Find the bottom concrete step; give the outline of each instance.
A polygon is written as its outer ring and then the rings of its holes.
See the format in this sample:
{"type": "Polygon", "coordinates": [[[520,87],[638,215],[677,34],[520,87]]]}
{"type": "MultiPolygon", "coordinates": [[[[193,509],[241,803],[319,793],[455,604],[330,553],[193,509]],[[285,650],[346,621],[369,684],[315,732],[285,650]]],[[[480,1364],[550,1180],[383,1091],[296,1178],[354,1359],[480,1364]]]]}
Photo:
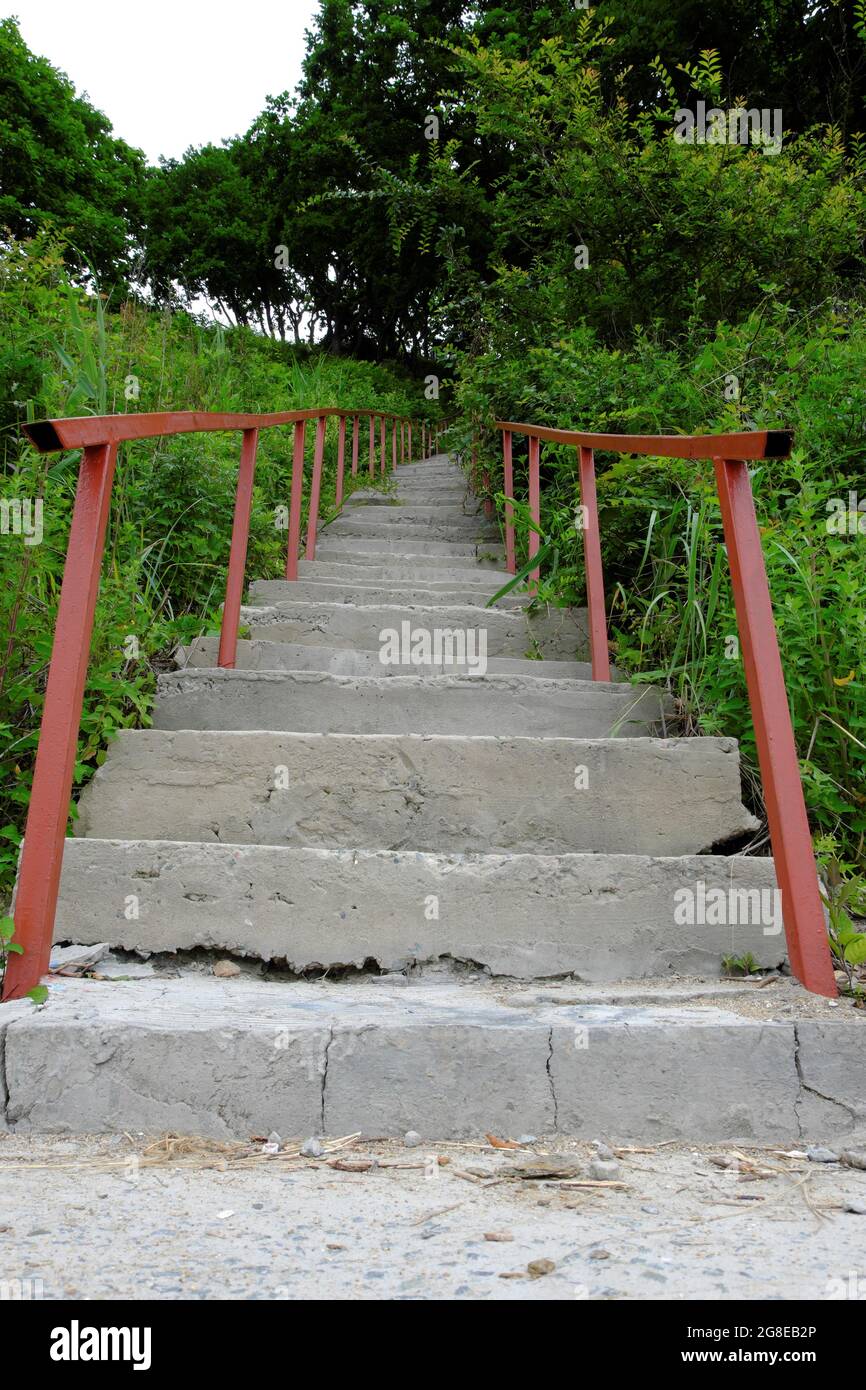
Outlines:
{"type": "Polygon", "coordinates": [[[229,1139],[269,1134],[399,1135],[412,1128],[429,1139],[559,1133],[614,1142],[735,1141],[798,1145],[809,1139],[855,1141],[864,1133],[863,1024],[818,1018],[778,1022],[717,1008],[511,1002],[492,986],[466,984],[278,983],[190,975],[115,983],[66,980],[51,985],[48,1005],[36,1011],[28,1001],[0,1010],[0,1044],[5,1050],[5,1091],[0,1092],[0,1127],[23,1133],[173,1132],[229,1139]]]}
{"type": "Polygon", "coordinates": [[[370,960],[386,970],[446,958],[473,963],[495,975],[535,980],[569,974],[596,981],[656,975],[669,971],[720,975],[724,955],[752,955],[763,967],[777,966],[784,960],[785,948],[772,859],[705,855],[662,857],[628,854],[465,854],[149,840],[78,838],[66,840],[54,939],[147,952],[202,948],[285,962],[296,973],[318,968],[362,967],[370,960]]]}

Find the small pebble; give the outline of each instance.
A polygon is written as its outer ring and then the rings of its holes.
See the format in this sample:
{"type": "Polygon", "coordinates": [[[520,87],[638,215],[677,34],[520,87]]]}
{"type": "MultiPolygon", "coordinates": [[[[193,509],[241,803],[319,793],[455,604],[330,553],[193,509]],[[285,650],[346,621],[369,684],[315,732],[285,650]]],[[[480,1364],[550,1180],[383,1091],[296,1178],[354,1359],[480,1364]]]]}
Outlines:
{"type": "Polygon", "coordinates": [[[600,1160],[611,1162],[615,1162],[616,1158],[614,1152],[608,1145],[601,1141],[594,1141],[594,1146],[596,1150],[596,1157],[600,1160]]]}
{"type": "Polygon", "coordinates": [[[527,1272],[531,1278],[535,1279],[543,1277],[552,1272],[555,1268],[555,1262],[549,1259],[540,1259],[529,1262],[527,1266],[527,1272]]]}
{"type": "Polygon", "coordinates": [[[841,1162],[848,1166],[861,1170],[866,1170],[866,1151],[857,1151],[845,1150],[840,1155],[841,1162]]]}
{"type": "Polygon", "coordinates": [[[610,1181],[618,1179],[620,1174],[620,1168],[617,1160],[609,1161],[596,1157],[589,1165],[589,1175],[592,1180],[599,1181],[610,1181]]]}
{"type": "Polygon", "coordinates": [[[655,1215],[659,1214],[659,1207],[650,1204],[642,1205],[641,1210],[645,1213],[655,1215]]]}
{"type": "Polygon", "coordinates": [[[323,1145],[319,1139],[315,1137],[309,1137],[300,1148],[300,1154],[305,1157],[319,1158],[323,1155],[324,1151],[323,1145]]]}
{"type": "Polygon", "coordinates": [[[490,1242],[511,1242],[514,1238],[512,1234],[507,1232],[494,1232],[484,1232],[484,1240],[490,1242]]]}
{"type": "Polygon", "coordinates": [[[410,1130],[404,1134],[404,1146],[408,1148],[412,1148],[420,1146],[422,1142],[422,1138],[420,1134],[414,1130],[410,1130]]]}
{"type": "Polygon", "coordinates": [[[221,959],[214,964],[213,969],[214,976],[225,978],[234,977],[240,975],[241,971],[240,967],[236,962],[226,959],[221,959]]]}
{"type": "Polygon", "coordinates": [[[519,1136],[517,1142],[524,1146],[528,1146],[537,1142],[537,1136],[530,1134],[526,1134],[519,1136]]]}
{"type": "Polygon", "coordinates": [[[818,1163],[834,1163],[839,1161],[839,1155],[827,1147],[817,1146],[813,1146],[807,1149],[806,1156],[808,1160],[818,1163]]]}
{"type": "Polygon", "coordinates": [[[271,1144],[275,1144],[279,1145],[281,1142],[281,1138],[277,1132],[273,1131],[268,1135],[267,1143],[271,1144]]]}
{"type": "Polygon", "coordinates": [[[866,1201],[858,1200],[849,1200],[846,1205],[845,1210],[850,1213],[861,1215],[866,1215],[866,1201]]]}

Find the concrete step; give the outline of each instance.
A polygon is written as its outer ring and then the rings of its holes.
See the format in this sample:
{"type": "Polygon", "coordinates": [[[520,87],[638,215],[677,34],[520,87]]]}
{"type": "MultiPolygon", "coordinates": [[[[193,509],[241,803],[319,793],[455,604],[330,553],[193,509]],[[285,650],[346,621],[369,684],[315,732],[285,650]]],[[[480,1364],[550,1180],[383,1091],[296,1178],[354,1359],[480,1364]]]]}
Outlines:
{"type": "Polygon", "coordinates": [[[390,545],[395,542],[407,544],[421,538],[426,544],[438,539],[448,543],[483,541],[489,535],[494,544],[499,538],[498,528],[494,530],[483,518],[463,517],[458,519],[448,516],[438,520],[424,520],[412,521],[405,519],[396,512],[392,520],[369,519],[359,508],[353,512],[344,512],[319,532],[320,539],[353,538],[381,540],[390,545]]]}
{"type": "Polygon", "coordinates": [[[452,634],[440,637],[445,663],[465,664],[467,654],[483,675],[486,656],[528,657],[535,653],[552,660],[583,660],[588,654],[587,618],[585,609],[556,609],[536,614],[517,609],[480,609],[471,605],[372,605],[294,602],[241,610],[241,623],[250,625],[250,637],[264,640],[380,651],[383,664],[400,664],[412,650],[424,651],[418,644],[425,637],[432,646],[435,634],[452,634]],[[395,640],[382,635],[396,633],[400,659],[388,654],[395,640]]]}
{"type": "Polygon", "coordinates": [[[564,854],[578,852],[672,855],[700,853],[759,826],[741,803],[739,760],[735,741],[715,738],[590,740],[526,738],[289,734],[283,733],[122,730],[80,799],[76,834],[90,837],[446,852],[564,854]]]}
{"type": "Polygon", "coordinates": [[[455,510],[459,513],[477,512],[481,507],[481,502],[464,488],[420,489],[404,485],[392,492],[355,491],[346,500],[346,508],[401,509],[406,507],[436,511],[455,510]]]}
{"type": "MultiPolygon", "coordinates": [[[[251,586],[247,608],[270,607],[276,604],[293,602],[399,606],[405,607],[453,605],[485,608],[490,595],[485,591],[473,594],[461,586],[436,589],[420,585],[412,586],[407,580],[402,584],[345,582],[338,579],[303,579],[295,581],[257,581],[251,586]]],[[[497,601],[497,608],[521,609],[528,603],[528,595],[508,594],[497,601]]]]}
{"type": "Polygon", "coordinates": [[[719,976],[724,955],[750,953],[762,967],[777,968],[785,954],[782,924],[775,911],[776,882],[771,859],[703,855],[668,858],[615,854],[438,854],[396,850],[328,849],[170,841],[72,838],[65,845],[55,939],[147,952],[205,949],[285,962],[292,972],[375,964],[386,971],[446,959],[469,963],[492,974],[527,980],[574,974],[586,981],[607,981],[675,972],[719,976]],[[694,917],[713,921],[688,925],[688,904],[694,917]]]}
{"type": "MultiPolygon", "coordinates": [[[[473,570],[478,573],[505,574],[504,555],[498,553],[501,547],[485,547],[458,546],[455,552],[419,551],[417,543],[408,543],[408,549],[401,551],[384,548],[370,549],[368,542],[361,540],[340,540],[324,537],[316,548],[316,562],[346,564],[354,567],[370,565],[380,569],[384,575],[402,570],[417,574],[429,569],[462,570],[473,570]]],[[[434,542],[435,547],[441,546],[442,542],[434,542]]]]}
{"type": "Polygon", "coordinates": [[[340,515],[367,522],[379,521],[386,527],[401,527],[406,523],[425,525],[429,523],[448,525],[455,523],[470,523],[477,526],[479,519],[483,522],[483,514],[465,511],[460,502],[418,505],[414,503],[396,501],[388,505],[376,505],[365,503],[350,506],[340,515]]]}
{"type": "MultiPolygon", "coordinates": [[[[399,676],[406,668],[381,665],[378,652],[243,639],[237,643],[236,668],[244,670],[279,671],[320,671],[339,676],[365,677],[399,676]]],[[[585,681],[591,680],[591,665],[587,662],[534,660],[506,657],[487,657],[487,669],[490,674],[519,675],[549,679],[560,677],[585,681]]],[[[219,639],[215,637],[200,637],[188,648],[178,648],[175,661],[180,668],[217,667],[219,639]]],[[[412,667],[412,673],[420,677],[445,676],[451,674],[474,674],[469,667],[436,665],[431,663],[412,667]]],[[[611,679],[618,680],[620,675],[613,669],[611,679]]]]}
{"type": "Polygon", "coordinates": [[[461,563],[484,556],[494,563],[504,560],[504,547],[490,542],[429,540],[417,537],[390,540],[382,537],[350,536],[329,535],[326,531],[317,543],[317,552],[323,559],[354,555],[376,556],[378,563],[394,560],[404,563],[414,559],[440,557],[461,563]]]}
{"type": "Polygon", "coordinates": [[[164,729],[207,729],[410,734],[414,733],[478,735],[598,738],[638,736],[656,732],[664,713],[658,692],[619,684],[513,675],[419,677],[414,675],[351,678],[310,671],[257,671],[190,669],[159,676],[153,726],[164,729]]]}
{"type": "Polygon", "coordinates": [[[19,1133],[176,1132],[248,1141],[250,1134],[398,1136],[413,1128],[429,1139],[483,1139],[483,1134],[564,1134],[622,1144],[721,1142],[794,1145],[835,1140],[854,1148],[864,1132],[861,1024],[823,1017],[777,1020],[748,1017],[731,1007],[509,1004],[509,996],[492,984],[280,983],[244,978],[225,980],[189,974],[125,982],[64,980],[47,1007],[35,1011],[28,1001],[7,1006],[1,1017],[7,1088],[0,1123],[19,1133]]]}
{"type": "Polygon", "coordinates": [[[349,581],[354,579],[364,583],[384,582],[398,584],[406,581],[426,587],[449,589],[465,587],[475,592],[483,592],[490,596],[507,583],[511,577],[506,571],[469,560],[462,566],[457,563],[418,562],[404,563],[397,560],[390,564],[373,563],[371,557],[363,556],[356,564],[339,559],[322,559],[318,550],[317,559],[310,561],[304,559],[299,561],[299,577],[304,578],[331,578],[349,581]]]}

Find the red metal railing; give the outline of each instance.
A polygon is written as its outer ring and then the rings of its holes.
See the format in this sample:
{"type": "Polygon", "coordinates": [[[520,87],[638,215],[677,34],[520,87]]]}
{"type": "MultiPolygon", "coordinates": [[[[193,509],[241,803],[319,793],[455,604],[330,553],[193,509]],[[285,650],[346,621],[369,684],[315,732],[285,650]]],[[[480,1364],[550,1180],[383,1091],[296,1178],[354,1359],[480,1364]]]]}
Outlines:
{"type": "MultiPolygon", "coordinates": [[[[24,953],[11,955],[5,972],[4,999],[21,997],[36,985],[48,970],[89,653],[118,444],[127,441],[197,432],[239,431],[242,441],[217,665],[230,670],[235,665],[249,531],[258,436],[261,430],[292,424],[294,433],[286,576],[297,578],[301,520],[306,423],[317,421],[306,547],[307,558],[314,557],[328,419],[339,419],[336,504],[342,504],[347,416],[353,419],[352,474],[357,475],[359,420],[370,416],[370,471],[373,475],[373,444],[378,421],[381,445],[381,470],[384,475],[386,419],[406,432],[408,460],[412,461],[412,421],[378,411],[325,408],[256,415],[177,412],[45,420],[25,427],[26,434],[40,452],[83,448],[71,524],[15,899],[15,939],[24,953]]],[[[392,466],[396,468],[396,445],[392,446],[392,466]]]]}
{"type": "MultiPolygon", "coordinates": [[[[643,456],[713,461],[748,689],[791,968],[806,988],[833,998],[837,993],[814,855],[747,461],[789,456],[792,440],[789,430],[706,436],[627,436],[552,429],[531,424],[495,421],[495,429],[502,432],[505,498],[514,498],[512,443],[514,434],[528,437],[528,511],[540,531],[540,447],[542,440],[572,446],[577,450],[593,680],[610,680],[610,670],[594,460],[594,449],[643,456]]],[[[513,508],[505,501],[506,566],[510,574],[516,572],[513,508]]],[[[527,548],[530,560],[539,552],[539,531],[530,531],[527,548]]],[[[538,586],[539,568],[530,573],[531,588],[538,586]]]]}

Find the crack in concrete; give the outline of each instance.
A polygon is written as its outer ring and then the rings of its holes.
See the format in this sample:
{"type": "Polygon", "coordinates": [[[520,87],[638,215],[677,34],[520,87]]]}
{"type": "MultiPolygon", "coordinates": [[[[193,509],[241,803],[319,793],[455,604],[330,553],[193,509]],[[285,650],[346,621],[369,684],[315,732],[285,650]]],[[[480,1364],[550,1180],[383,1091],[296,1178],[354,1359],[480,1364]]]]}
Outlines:
{"type": "Polygon", "coordinates": [[[0,1125],[8,1127],[8,1113],[9,1091],[6,1061],[6,1045],[8,1026],[2,1026],[0,1030],[0,1125]]]}
{"type": "Polygon", "coordinates": [[[323,1135],[327,1133],[325,1116],[326,1106],[326,1093],[329,1064],[329,1052],[335,1036],[335,1030],[333,1026],[329,1029],[329,1034],[323,1052],[323,1062],[321,1080],[320,1113],[320,1131],[323,1135]]]}
{"type": "Polygon", "coordinates": [[[551,1026],[548,1035],[548,1055],[546,1061],[546,1069],[553,1107],[553,1129],[554,1133],[558,1132],[558,1103],[552,1069],[553,1053],[553,1026],[551,1026]]]}
{"type": "Polygon", "coordinates": [[[794,1105],[794,1110],[798,1128],[798,1137],[802,1139],[808,1137],[805,1133],[800,1112],[806,1093],[838,1108],[847,1114],[853,1126],[857,1126],[859,1115],[855,1108],[846,1102],[824,1093],[807,1083],[804,1075],[801,1057],[801,1042],[798,1025],[795,1021],[793,1026],[794,1048],[794,1060],[800,1091],[794,1105]]]}

